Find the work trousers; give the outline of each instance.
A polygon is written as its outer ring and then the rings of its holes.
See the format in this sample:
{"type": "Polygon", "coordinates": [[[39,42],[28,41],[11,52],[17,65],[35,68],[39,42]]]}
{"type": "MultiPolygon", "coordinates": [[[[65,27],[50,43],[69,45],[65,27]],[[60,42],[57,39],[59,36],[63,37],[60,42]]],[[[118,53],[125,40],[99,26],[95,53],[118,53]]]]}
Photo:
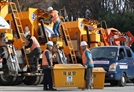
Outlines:
{"type": "Polygon", "coordinates": [[[31,51],[28,55],[28,58],[31,65],[34,65],[35,70],[39,69],[38,68],[39,59],[42,52],[40,48],[35,48],[35,49],[31,51]]]}
{"type": "Polygon", "coordinates": [[[60,28],[59,30],[60,24],[60,20],[59,20],[55,23],[54,24],[53,29],[54,33],[58,36],[60,36],[60,28]]]}
{"type": "Polygon", "coordinates": [[[86,84],[85,88],[88,89],[91,87],[91,83],[92,75],[92,68],[89,68],[85,69],[85,78],[86,84]]]}
{"type": "Polygon", "coordinates": [[[49,69],[43,69],[44,75],[44,80],[43,81],[44,85],[44,89],[47,89],[48,86],[50,90],[51,89],[53,88],[52,75],[52,70],[48,68],[49,69]]]}

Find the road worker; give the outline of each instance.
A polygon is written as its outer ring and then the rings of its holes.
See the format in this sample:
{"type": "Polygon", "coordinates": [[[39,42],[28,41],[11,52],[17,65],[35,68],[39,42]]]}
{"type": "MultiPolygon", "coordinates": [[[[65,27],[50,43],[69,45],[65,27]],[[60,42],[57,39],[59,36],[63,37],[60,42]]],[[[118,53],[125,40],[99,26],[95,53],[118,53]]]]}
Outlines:
{"type": "Polygon", "coordinates": [[[53,28],[53,30],[55,34],[55,36],[59,36],[60,37],[61,36],[59,28],[60,26],[60,21],[61,23],[58,13],[59,12],[55,10],[54,11],[52,7],[48,7],[47,10],[48,14],[50,15],[48,19],[52,19],[50,20],[54,23],[53,28]]]}
{"type": "Polygon", "coordinates": [[[25,32],[25,36],[28,41],[28,45],[24,47],[26,48],[30,48],[30,53],[28,55],[28,60],[30,64],[31,65],[32,65],[31,73],[32,72],[33,73],[37,73],[38,71],[38,65],[40,56],[42,52],[40,48],[40,45],[35,37],[30,35],[30,31],[26,31],[28,32],[25,32]]]}
{"type": "Polygon", "coordinates": [[[43,52],[42,57],[42,66],[44,73],[44,83],[43,90],[51,90],[55,91],[56,89],[53,88],[52,75],[52,69],[53,63],[52,56],[53,42],[52,41],[48,41],[47,44],[46,50],[43,52]]]}
{"type": "Polygon", "coordinates": [[[91,86],[92,74],[92,70],[94,66],[92,58],[90,51],[87,47],[87,43],[84,41],[82,41],[80,45],[81,48],[83,53],[82,56],[82,62],[85,67],[86,67],[85,73],[85,77],[86,85],[84,89],[82,90],[87,89],[91,88],[91,86]]]}

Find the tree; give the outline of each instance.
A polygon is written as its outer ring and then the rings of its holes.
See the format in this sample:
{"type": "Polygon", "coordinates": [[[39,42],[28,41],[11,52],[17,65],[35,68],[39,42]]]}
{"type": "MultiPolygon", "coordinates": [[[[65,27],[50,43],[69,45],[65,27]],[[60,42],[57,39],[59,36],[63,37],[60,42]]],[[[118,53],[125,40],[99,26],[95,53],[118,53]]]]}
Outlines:
{"type": "Polygon", "coordinates": [[[9,0],[16,3],[19,8],[20,5],[20,9],[23,11],[27,11],[29,7],[34,8],[41,8],[45,9],[49,6],[51,6],[54,0],[9,0]],[[19,1],[19,5],[18,3],[19,1]]]}

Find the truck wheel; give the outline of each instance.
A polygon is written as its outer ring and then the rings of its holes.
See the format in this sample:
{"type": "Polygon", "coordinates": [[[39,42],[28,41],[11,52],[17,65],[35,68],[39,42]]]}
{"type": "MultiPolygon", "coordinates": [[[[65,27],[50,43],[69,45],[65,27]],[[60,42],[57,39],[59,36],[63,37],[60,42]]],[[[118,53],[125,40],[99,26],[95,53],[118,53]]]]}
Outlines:
{"type": "Polygon", "coordinates": [[[3,74],[0,75],[0,84],[4,86],[12,85],[11,84],[14,79],[14,76],[9,75],[8,67],[5,65],[3,67],[3,74]]]}
{"type": "Polygon", "coordinates": [[[130,80],[132,81],[133,85],[134,83],[134,78],[130,80]]]}
{"type": "Polygon", "coordinates": [[[112,81],[110,82],[111,86],[117,86],[118,85],[118,81],[112,81]]]}
{"type": "Polygon", "coordinates": [[[26,76],[23,81],[24,84],[27,85],[32,85],[36,82],[37,76],[26,76]]]}
{"type": "Polygon", "coordinates": [[[41,83],[43,80],[43,76],[38,76],[37,75],[36,80],[34,84],[35,85],[41,84],[41,83]]]}
{"type": "Polygon", "coordinates": [[[22,83],[23,79],[23,77],[21,76],[16,76],[18,77],[14,80],[12,85],[18,85],[22,83]]]}
{"type": "Polygon", "coordinates": [[[126,76],[123,72],[121,79],[119,81],[119,86],[124,87],[126,84],[126,80],[127,82],[126,77],[126,76]]]}

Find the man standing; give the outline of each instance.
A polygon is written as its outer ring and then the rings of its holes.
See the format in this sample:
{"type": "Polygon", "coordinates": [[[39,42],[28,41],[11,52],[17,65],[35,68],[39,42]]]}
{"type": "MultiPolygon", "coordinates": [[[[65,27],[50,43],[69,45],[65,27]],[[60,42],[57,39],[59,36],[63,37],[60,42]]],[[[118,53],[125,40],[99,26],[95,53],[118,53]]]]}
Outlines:
{"type": "Polygon", "coordinates": [[[60,19],[58,13],[59,12],[55,10],[54,11],[52,7],[48,7],[47,10],[48,14],[50,14],[49,20],[50,18],[51,20],[54,24],[53,26],[53,30],[55,34],[55,35],[60,37],[61,36],[59,28],[60,26],[60,19]]]}
{"type": "Polygon", "coordinates": [[[48,41],[47,44],[46,50],[43,52],[42,57],[42,66],[44,73],[44,85],[43,90],[45,91],[46,90],[50,90],[54,91],[57,90],[53,88],[52,74],[52,67],[53,65],[52,56],[53,42],[52,41],[48,41]]]}
{"type": "Polygon", "coordinates": [[[24,47],[26,48],[30,48],[30,52],[31,51],[28,55],[28,60],[33,66],[34,64],[33,68],[33,71],[31,72],[36,73],[38,72],[38,65],[40,56],[42,52],[40,48],[40,44],[39,43],[35,37],[30,35],[30,31],[27,31],[25,34],[26,39],[27,37],[28,42],[29,42],[27,46],[24,47]]]}
{"type": "Polygon", "coordinates": [[[92,58],[90,51],[87,47],[87,43],[84,41],[82,41],[80,45],[83,53],[82,56],[82,60],[83,64],[86,68],[85,73],[85,78],[86,84],[85,89],[89,89],[91,86],[92,72],[92,70],[94,66],[92,58]]]}

